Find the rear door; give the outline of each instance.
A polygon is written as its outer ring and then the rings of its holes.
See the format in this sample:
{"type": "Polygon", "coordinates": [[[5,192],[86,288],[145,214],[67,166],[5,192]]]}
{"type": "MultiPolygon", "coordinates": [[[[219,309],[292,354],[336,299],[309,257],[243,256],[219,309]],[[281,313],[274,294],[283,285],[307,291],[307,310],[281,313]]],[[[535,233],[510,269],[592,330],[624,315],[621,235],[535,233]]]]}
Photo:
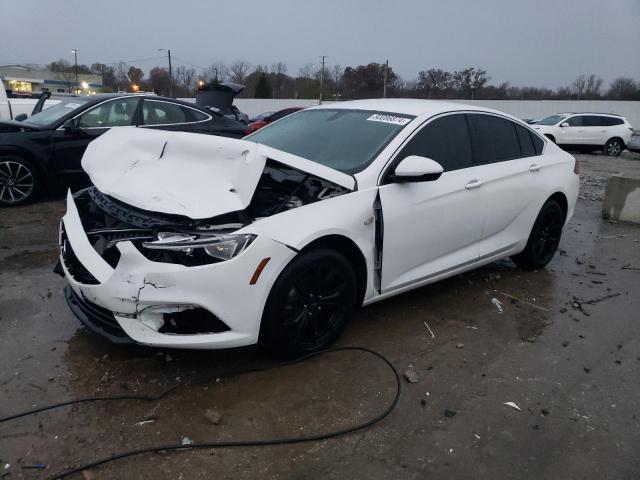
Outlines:
{"type": "Polygon", "coordinates": [[[113,127],[122,126],[132,126],[137,124],[140,97],[129,96],[117,98],[100,103],[74,118],[77,128],[73,131],[66,131],[62,126],[53,132],[53,141],[56,160],[62,173],[82,173],[81,160],[88,143],[113,127]]]}
{"type": "Polygon", "coordinates": [[[478,256],[478,244],[486,210],[486,205],[482,198],[482,177],[480,169],[472,167],[471,147],[467,125],[464,114],[456,113],[437,117],[422,127],[412,136],[394,159],[390,171],[404,158],[410,155],[424,156],[439,162],[445,170],[438,180],[426,182],[389,183],[383,181],[379,191],[383,217],[382,293],[402,288],[475,261],[478,256]]]}
{"type": "Polygon", "coordinates": [[[483,199],[487,205],[487,212],[482,230],[479,257],[483,259],[498,255],[510,249],[528,235],[530,230],[529,207],[539,199],[541,185],[538,180],[544,174],[545,164],[542,158],[543,141],[527,128],[506,118],[490,114],[474,113],[467,116],[470,128],[474,165],[482,169],[484,184],[482,189],[483,199]]]}

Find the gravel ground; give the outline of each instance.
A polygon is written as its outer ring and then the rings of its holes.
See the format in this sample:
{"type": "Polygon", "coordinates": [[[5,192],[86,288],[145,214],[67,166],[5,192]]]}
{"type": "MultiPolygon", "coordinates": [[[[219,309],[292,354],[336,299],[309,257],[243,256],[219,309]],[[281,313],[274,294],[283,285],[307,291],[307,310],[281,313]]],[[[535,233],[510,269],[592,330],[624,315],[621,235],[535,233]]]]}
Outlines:
{"type": "Polygon", "coordinates": [[[631,174],[640,175],[640,154],[625,151],[618,157],[608,157],[597,153],[591,154],[573,154],[580,160],[580,177],[581,183],[580,198],[584,200],[595,201],[603,201],[607,179],[611,176],[618,174],[631,174]]]}

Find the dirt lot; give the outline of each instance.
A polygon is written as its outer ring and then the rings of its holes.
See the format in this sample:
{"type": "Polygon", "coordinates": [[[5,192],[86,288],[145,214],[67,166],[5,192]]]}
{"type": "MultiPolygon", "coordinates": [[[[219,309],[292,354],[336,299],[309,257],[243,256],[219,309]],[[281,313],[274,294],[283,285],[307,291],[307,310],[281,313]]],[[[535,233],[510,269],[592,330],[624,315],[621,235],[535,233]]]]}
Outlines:
{"type": "MultiPolygon", "coordinates": [[[[601,222],[600,215],[604,178],[616,172],[640,172],[640,155],[626,154],[616,159],[582,154],[583,191],[575,215],[561,241],[561,250],[546,270],[524,273],[507,260],[367,307],[348,328],[339,345],[362,345],[382,352],[403,372],[412,367],[418,378],[416,383],[403,382],[400,401],[394,413],[369,430],[328,441],[291,446],[146,454],[83,473],[84,479],[335,478],[631,479],[640,477],[640,322],[640,226],[601,222]],[[494,297],[505,305],[502,314],[491,301],[494,297]],[[514,401],[521,411],[505,405],[514,401]]],[[[37,479],[121,450],[190,440],[254,439],[321,432],[364,420],[384,408],[393,393],[393,378],[380,362],[359,353],[337,353],[285,369],[221,379],[183,389],[155,404],[128,401],[81,405],[0,424],[0,477],[37,479]],[[208,408],[222,416],[217,426],[204,416],[208,408]],[[27,467],[46,463],[44,470],[27,467]]],[[[57,222],[63,211],[63,201],[55,199],[27,207],[0,211],[0,417],[36,406],[89,395],[155,393],[179,381],[204,374],[217,375],[236,368],[270,365],[274,360],[255,348],[214,352],[162,351],[138,347],[117,347],[85,330],[69,313],[62,294],[63,281],[51,272],[56,256],[57,222]]]]}

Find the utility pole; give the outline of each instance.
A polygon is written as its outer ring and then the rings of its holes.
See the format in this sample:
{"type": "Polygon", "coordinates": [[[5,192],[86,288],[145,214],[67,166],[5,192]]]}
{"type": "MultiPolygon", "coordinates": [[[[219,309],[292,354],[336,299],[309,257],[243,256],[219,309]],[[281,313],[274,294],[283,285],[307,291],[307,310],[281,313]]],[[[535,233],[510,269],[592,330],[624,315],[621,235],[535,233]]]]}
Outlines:
{"type": "MultiPolygon", "coordinates": [[[[171,57],[171,53],[170,49],[167,49],[168,57],[169,77],[170,83],[169,87],[170,89],[169,96],[173,98],[173,83],[172,68],[171,57]]],[[[159,51],[163,51],[166,49],[161,48],[157,50],[159,51]]]]}
{"type": "Polygon", "coordinates": [[[78,89],[78,70],[77,55],[77,51],[78,50],[74,49],[71,51],[74,53],[75,67],[75,89],[74,93],[77,93],[78,89]]]}
{"type": "Polygon", "coordinates": [[[388,58],[385,63],[384,75],[383,88],[383,98],[386,98],[387,94],[387,89],[388,73],[389,63],[388,58]]]}
{"type": "Polygon", "coordinates": [[[321,72],[320,83],[319,104],[322,104],[323,96],[323,89],[324,77],[325,63],[325,59],[328,58],[326,55],[321,55],[323,56],[320,56],[322,63],[321,72]]]}

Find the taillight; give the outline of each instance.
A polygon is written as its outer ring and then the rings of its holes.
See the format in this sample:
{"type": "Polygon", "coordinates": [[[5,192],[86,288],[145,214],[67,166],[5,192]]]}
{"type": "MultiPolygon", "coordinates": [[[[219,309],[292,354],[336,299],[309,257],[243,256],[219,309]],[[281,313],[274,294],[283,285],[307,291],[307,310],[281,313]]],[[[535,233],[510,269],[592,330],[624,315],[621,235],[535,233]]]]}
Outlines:
{"type": "Polygon", "coordinates": [[[580,168],[579,160],[576,158],[574,158],[574,165],[573,170],[574,174],[579,175],[579,166],[580,168]]]}

